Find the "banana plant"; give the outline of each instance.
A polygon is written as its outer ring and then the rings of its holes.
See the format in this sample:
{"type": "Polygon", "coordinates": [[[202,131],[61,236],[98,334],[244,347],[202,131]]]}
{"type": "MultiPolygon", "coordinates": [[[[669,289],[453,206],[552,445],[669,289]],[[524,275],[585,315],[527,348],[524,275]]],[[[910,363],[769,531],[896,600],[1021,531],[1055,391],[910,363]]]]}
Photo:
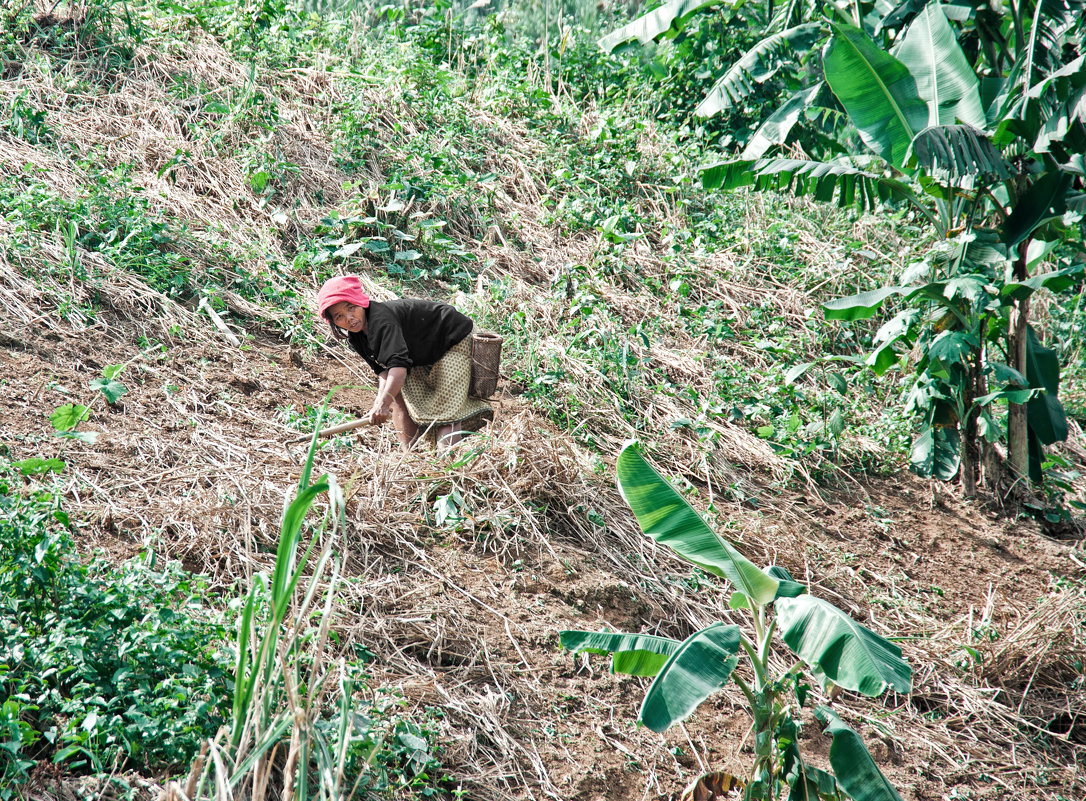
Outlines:
{"type": "Polygon", "coordinates": [[[755,758],[743,792],[745,801],[772,801],[787,793],[789,799],[837,799],[846,796],[862,801],[901,801],[858,736],[829,706],[818,706],[814,712],[832,738],[829,756],[832,773],[807,764],[800,753],[798,711],[810,701],[810,679],[827,690],[836,687],[876,698],[890,689],[906,695],[911,689],[912,671],[896,644],[872,631],[829,602],[813,596],[780,565],[760,569],[711,528],[678,491],[645,460],[634,443],[628,443],[619,454],[616,467],[619,488],[645,534],[699,568],[729,582],[734,589],[728,605],[746,618],[750,628],[718,621],[682,640],[635,633],[564,631],[559,634],[563,647],[572,651],[611,655],[613,672],[653,678],[639,711],[639,721],[658,733],[687,718],[707,698],[733,681],[746,699],[752,720],[755,758]],[[788,668],[773,670],[787,656],[788,668]]]}
{"type": "MultiPolygon", "coordinates": [[[[888,41],[893,28],[901,24],[901,13],[891,5],[877,0],[854,0],[847,9],[831,0],[738,0],[667,0],[656,8],[598,40],[600,47],[609,52],[635,39],[642,45],[684,37],[694,16],[716,13],[723,23],[745,25],[749,30],[760,32],[761,38],[722,71],[693,112],[696,116],[706,118],[739,110],[759,87],[776,78],[781,94],[781,104],[762,124],[747,143],[743,157],[756,160],[772,147],[784,144],[812,106],[821,108],[826,119],[838,119],[839,107],[820,80],[821,68],[817,56],[833,32],[832,21],[861,25],[868,34],[888,41]]],[[[829,138],[821,137],[821,144],[837,150],[841,149],[829,138]]],[[[811,153],[812,141],[803,142],[811,153]]]]}
{"type": "MultiPolygon", "coordinates": [[[[695,14],[714,13],[762,27],[765,37],[723,72],[695,111],[704,117],[740,107],[758,84],[780,76],[793,92],[759,126],[738,158],[729,158],[702,170],[702,185],[711,189],[785,192],[870,212],[906,208],[923,223],[932,244],[918,269],[882,290],[906,306],[882,328],[869,362],[881,372],[905,361],[897,354],[916,351],[913,386],[906,403],[920,420],[912,458],[915,471],[949,480],[961,474],[967,495],[976,491],[983,446],[1005,439],[1011,471],[1039,482],[1042,449],[1066,437],[1066,419],[1058,398],[1059,370],[1030,321],[1030,296],[1041,287],[1058,291],[1079,281],[1082,265],[1069,263],[1053,277],[1042,266],[1056,243],[1082,237],[1086,187],[1086,0],[1027,0],[1006,4],[967,0],[946,6],[935,0],[903,0],[897,5],[860,0],[847,4],[809,0],[747,2],[672,0],[601,40],[605,50],[635,38],[644,43],[678,37],[695,14]],[[781,158],[774,151],[799,143],[811,159],[781,158]],[[1006,430],[997,425],[996,404],[1007,403],[1006,430]]],[[[863,319],[872,307],[865,293],[826,306],[827,320],[863,319]]]]}
{"type": "Polygon", "coordinates": [[[1042,288],[1061,292],[1081,280],[1083,265],[1068,262],[1061,270],[1041,267],[1059,242],[1082,237],[1086,194],[1086,63],[1083,0],[1039,0],[997,13],[986,2],[946,8],[937,2],[905,2],[883,20],[910,21],[891,52],[859,27],[836,21],[822,53],[824,79],[857,133],[865,152],[828,161],[744,157],[726,160],[703,171],[703,183],[707,188],[776,190],[876,212],[889,207],[908,208],[925,223],[932,243],[924,258],[893,284],[824,305],[828,320],[856,320],[871,317],[891,297],[900,311],[880,329],[868,362],[879,374],[904,361],[899,353],[919,353],[907,405],[921,420],[913,451],[913,468],[946,480],[961,474],[967,495],[975,493],[982,444],[1006,438],[1011,470],[1039,481],[1042,448],[1066,437],[1067,422],[1058,398],[1059,368],[1029,320],[1030,295],[1042,288]],[[1005,434],[993,413],[997,400],[1009,404],[1005,434]],[[970,58],[960,41],[983,39],[970,58]]]}

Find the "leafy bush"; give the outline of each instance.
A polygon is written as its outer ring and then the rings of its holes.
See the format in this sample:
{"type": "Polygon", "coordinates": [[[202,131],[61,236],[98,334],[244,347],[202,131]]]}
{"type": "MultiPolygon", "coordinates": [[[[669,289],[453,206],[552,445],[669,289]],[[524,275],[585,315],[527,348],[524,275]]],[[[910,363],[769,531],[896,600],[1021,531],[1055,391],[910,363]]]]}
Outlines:
{"type": "Polygon", "coordinates": [[[101,171],[93,167],[82,197],[72,200],[61,196],[33,177],[0,182],[0,207],[5,208],[5,216],[15,225],[16,233],[31,234],[62,232],[68,253],[67,263],[58,267],[75,278],[86,281],[95,279],[80,258],[79,250],[98,252],[111,264],[140,276],[150,287],[170,297],[188,299],[195,296],[191,262],[173,248],[177,236],[182,233],[152,211],[141,187],[133,185],[125,170],[101,171]]]}
{"type": "MultiPolygon", "coordinates": [[[[19,494],[18,475],[6,464],[0,468],[0,739],[0,778],[13,783],[24,781],[38,758],[68,763],[69,769],[110,770],[114,766],[160,768],[182,765],[193,757],[202,739],[212,735],[222,722],[229,691],[230,656],[221,649],[228,631],[198,600],[205,590],[201,580],[186,573],[176,562],[158,568],[150,552],[115,568],[98,561],[81,565],[74,548],[71,522],[54,495],[47,491],[19,494]]],[[[0,798],[13,797],[4,790],[0,798]]]]}

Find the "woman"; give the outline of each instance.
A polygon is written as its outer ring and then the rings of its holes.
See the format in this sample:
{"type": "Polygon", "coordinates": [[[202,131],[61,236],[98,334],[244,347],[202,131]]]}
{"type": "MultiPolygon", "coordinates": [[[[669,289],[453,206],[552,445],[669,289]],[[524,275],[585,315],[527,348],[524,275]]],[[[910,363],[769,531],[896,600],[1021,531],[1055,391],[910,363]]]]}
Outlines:
{"type": "Polygon", "coordinates": [[[319,315],[328,322],[335,338],[346,339],[379,377],[379,388],[369,415],[374,425],[382,424],[392,417],[401,446],[408,452],[422,434],[433,433],[439,443],[450,445],[460,440],[465,426],[477,426],[481,421],[494,419],[489,402],[468,396],[471,373],[471,342],[472,320],[447,304],[419,299],[399,299],[383,302],[370,301],[357,276],[343,276],[328,280],[318,293],[319,315]]]}

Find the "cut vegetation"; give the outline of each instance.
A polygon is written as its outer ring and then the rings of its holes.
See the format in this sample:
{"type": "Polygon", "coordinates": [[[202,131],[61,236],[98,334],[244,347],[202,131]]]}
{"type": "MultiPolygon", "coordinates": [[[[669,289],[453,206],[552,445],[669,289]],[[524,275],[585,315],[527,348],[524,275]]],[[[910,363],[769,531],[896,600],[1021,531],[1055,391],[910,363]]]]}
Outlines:
{"type": "MultiPolygon", "coordinates": [[[[808,782],[865,796],[840,760],[859,746],[900,798],[1081,799],[1086,793],[1086,567],[1082,535],[1085,317],[1081,279],[1031,287],[1030,319],[1040,360],[1058,362],[1068,437],[1044,447],[1044,483],[1017,493],[919,477],[907,471],[915,435],[947,425],[906,416],[910,353],[875,373],[864,358],[886,341],[878,314],[827,323],[822,305],[890,285],[934,246],[920,220],[903,213],[862,213],[777,194],[704,190],[699,167],[739,153],[788,84],[773,71],[725,115],[691,116],[714,79],[764,35],[756,16],[695,15],[672,40],[605,53],[596,41],[639,16],[626,3],[422,4],[24,0],[0,8],[0,694],[0,799],[217,798],[675,799],[704,773],[741,795],[754,779],[778,791],[800,752],[808,782]],[[353,272],[374,297],[421,296],[451,303],[505,339],[495,422],[448,454],[401,454],[390,427],[364,427],[304,446],[290,440],[360,416],[372,403],[371,371],[318,325],[312,306],[322,280],[353,272]],[[724,540],[738,569],[676,555],[645,535],[618,487],[615,460],[631,438],[663,497],[690,504],[689,526],[724,540]],[[676,711],[649,684],[668,648],[706,633],[724,661],[743,656],[676,711]],[[878,651],[891,678],[834,674],[843,642],[878,651]],[[815,647],[805,615],[833,619],[842,639],[815,647]],[[636,724],[647,690],[662,717],[636,724]],[[740,649],[739,629],[759,646],[753,658],[740,649]]],[[[1072,219],[1052,260],[1081,266],[1081,232],[1072,219]]],[[[1008,397],[985,406],[999,454],[1008,397]]]]}

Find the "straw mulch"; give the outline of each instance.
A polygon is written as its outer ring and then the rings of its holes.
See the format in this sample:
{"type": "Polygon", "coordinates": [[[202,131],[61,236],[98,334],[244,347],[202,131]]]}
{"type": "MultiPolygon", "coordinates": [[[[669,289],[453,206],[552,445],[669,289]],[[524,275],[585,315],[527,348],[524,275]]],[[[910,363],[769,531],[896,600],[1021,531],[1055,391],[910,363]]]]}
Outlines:
{"type": "MultiPolygon", "coordinates": [[[[613,456],[625,438],[641,437],[659,468],[696,489],[695,504],[712,509],[720,529],[758,563],[778,563],[877,630],[898,637],[915,671],[914,694],[874,702],[841,696],[835,706],[860,731],[905,799],[941,797],[953,789],[980,798],[1083,796],[1083,655],[1086,614],[1081,547],[1045,539],[1034,524],[990,515],[939,487],[908,478],[817,487],[802,464],[781,458],[744,426],[713,422],[709,442],[669,424],[698,411],[678,394],[654,389],[666,380],[709,398],[713,360],[742,360],[753,373],[768,367],[764,352],[737,340],[711,345],[686,332],[657,295],[619,278],[572,276],[568,265],[590,263],[598,241],[588,234],[565,236],[538,221],[545,186],[529,169],[539,145],[510,121],[472,110],[500,144],[486,168],[501,176],[493,203],[508,230],[482,228],[472,209],[425,206],[416,210],[441,215],[488,268],[459,303],[485,321],[523,312],[531,348],[507,350],[507,376],[531,358],[562,368],[581,430],[560,431],[507,383],[494,425],[449,455],[400,454],[389,431],[365,429],[318,452],[318,470],[333,472],[348,493],[349,526],[341,543],[349,575],[335,622],[345,649],[357,643],[375,654],[372,686],[400,688],[413,711],[438,708],[444,763],[472,799],[672,798],[698,772],[712,767],[745,774],[751,749],[741,695],[728,689],[664,738],[632,726],[644,684],[608,674],[604,660],[573,658],[556,647],[559,629],[611,627],[681,637],[717,619],[742,621],[727,609],[727,589],[698,575],[643,537],[613,485],[613,456]],[[564,281],[590,292],[609,310],[594,334],[625,342],[633,373],[621,389],[569,343],[569,310],[550,289],[564,281]],[[436,503],[455,497],[459,515],[438,524],[436,503]],[[641,323],[660,333],[647,343],[626,333],[641,323]]],[[[268,334],[290,315],[225,289],[233,334],[256,337],[237,349],[195,304],[179,304],[90,252],[80,254],[91,280],[64,275],[66,254],[59,238],[0,220],[0,272],[3,444],[14,458],[55,454],[67,461],[65,499],[86,547],[118,560],[150,547],[210,575],[216,588],[230,593],[273,560],[278,519],[304,455],[283,443],[299,433],[286,422],[337,385],[371,386],[361,363],[314,336],[303,351],[268,334]],[[93,399],[86,385],[107,365],[129,361],[126,396],[112,409],[96,398],[87,429],[101,434],[96,446],[51,438],[47,415],[60,404],[93,399]]],[[[216,249],[197,247],[203,231],[256,271],[267,253],[288,261],[290,248],[325,212],[366,200],[344,195],[326,136],[326,110],[349,91],[333,70],[265,74],[254,88],[245,69],[200,30],[192,30],[185,46],[144,43],[133,66],[91,95],[74,95],[37,59],[0,84],[0,107],[24,91],[46,111],[57,139],[130,168],[157,211],[195,233],[183,246],[197,263],[215,264],[216,249]],[[201,119],[168,88],[177,73],[189,74],[217,98],[237,98],[258,89],[275,95],[280,115],[273,146],[296,167],[280,188],[285,217],[259,204],[233,153],[259,135],[241,119],[218,120],[216,141],[193,134],[201,119]],[[159,174],[180,148],[190,154],[175,170],[159,174]]],[[[741,265],[719,253],[693,281],[692,292],[721,303],[737,321],[765,302],[803,327],[814,286],[800,289],[775,283],[771,265],[741,265]]],[[[85,175],[55,148],[0,135],[0,174],[15,178],[30,163],[56,192],[74,197],[85,175]]],[[[383,110],[388,149],[426,130],[391,87],[368,87],[368,102],[383,110]]],[[[669,269],[648,239],[632,244],[627,257],[632,272],[666,279],[669,269]]],[[[368,409],[368,390],[350,389],[331,401],[351,413],[368,409]]],[[[825,745],[807,717],[807,749],[824,765],[825,745]]],[[[813,229],[799,244],[817,258],[825,245],[813,229]]],[[[376,153],[369,164],[375,186],[387,167],[376,153]]],[[[665,201],[645,196],[653,214],[674,214],[665,201]]],[[[388,292],[374,272],[365,276],[377,295],[388,292]]],[[[311,277],[297,275],[303,295],[315,290],[311,277]]]]}

